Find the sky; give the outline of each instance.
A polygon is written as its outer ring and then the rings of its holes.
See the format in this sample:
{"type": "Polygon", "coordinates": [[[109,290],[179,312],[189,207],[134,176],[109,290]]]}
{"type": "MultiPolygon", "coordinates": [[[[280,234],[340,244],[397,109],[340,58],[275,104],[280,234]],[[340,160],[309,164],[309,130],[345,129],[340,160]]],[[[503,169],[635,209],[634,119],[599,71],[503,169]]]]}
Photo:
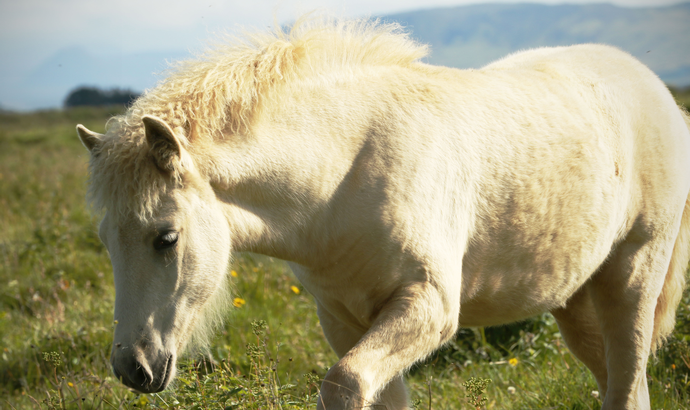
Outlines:
{"type": "MultiPolygon", "coordinates": [[[[0,107],[28,109],[51,104],[47,101],[22,102],[22,91],[19,85],[27,82],[30,74],[61,50],[78,49],[94,54],[124,54],[173,51],[192,52],[203,48],[204,40],[214,37],[219,32],[238,32],[240,27],[259,28],[290,21],[303,13],[316,10],[346,17],[382,15],[427,8],[456,6],[486,2],[481,0],[198,0],[191,1],[171,0],[118,0],[110,2],[91,0],[0,0],[0,96],[0,107]]],[[[613,0],[613,4],[632,7],[669,5],[681,2],[677,0],[613,0]]],[[[604,2],[601,0],[537,0],[532,2],[550,4],[604,2]]],[[[517,1],[491,0],[492,3],[517,1]]]]}

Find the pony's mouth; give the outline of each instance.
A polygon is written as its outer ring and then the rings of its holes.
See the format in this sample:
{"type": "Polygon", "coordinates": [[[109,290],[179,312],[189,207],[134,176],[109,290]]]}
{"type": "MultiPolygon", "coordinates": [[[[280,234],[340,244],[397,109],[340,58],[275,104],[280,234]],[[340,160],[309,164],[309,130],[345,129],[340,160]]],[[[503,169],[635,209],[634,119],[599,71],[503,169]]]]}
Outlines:
{"type": "Polygon", "coordinates": [[[167,356],[167,358],[163,374],[161,377],[161,382],[155,392],[159,392],[165,389],[169,383],[173,373],[173,368],[175,360],[172,354],[167,356]]]}

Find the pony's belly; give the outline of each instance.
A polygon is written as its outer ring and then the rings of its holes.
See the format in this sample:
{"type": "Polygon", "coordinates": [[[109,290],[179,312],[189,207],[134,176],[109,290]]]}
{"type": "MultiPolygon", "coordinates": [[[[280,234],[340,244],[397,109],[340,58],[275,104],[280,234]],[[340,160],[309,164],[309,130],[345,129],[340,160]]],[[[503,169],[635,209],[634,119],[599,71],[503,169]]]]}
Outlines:
{"type": "MultiPolygon", "coordinates": [[[[625,203],[615,197],[607,207],[598,208],[594,206],[595,200],[586,200],[591,193],[581,192],[577,199],[569,202],[570,209],[547,209],[537,213],[498,210],[495,214],[508,216],[488,228],[483,226],[485,236],[478,236],[469,247],[463,260],[460,319],[461,326],[488,326],[505,324],[526,319],[532,316],[564,306],[570,297],[595,273],[606,259],[613,245],[627,229],[628,220],[625,216],[625,203]],[[573,208],[577,211],[567,215],[573,208]]],[[[516,206],[529,208],[526,200],[516,206]]]]}
{"type": "Polygon", "coordinates": [[[492,300],[480,299],[475,299],[461,303],[459,323],[461,327],[478,327],[502,325],[524,320],[554,308],[553,303],[540,303],[536,304],[532,301],[527,301],[512,296],[509,301],[504,301],[497,298],[492,300]]]}
{"type": "Polygon", "coordinates": [[[536,269],[532,271],[486,272],[469,275],[471,280],[464,282],[465,288],[462,293],[460,312],[460,326],[466,327],[502,325],[522,320],[564,306],[569,298],[577,291],[590,275],[588,269],[578,270],[580,272],[550,271],[536,269]]]}

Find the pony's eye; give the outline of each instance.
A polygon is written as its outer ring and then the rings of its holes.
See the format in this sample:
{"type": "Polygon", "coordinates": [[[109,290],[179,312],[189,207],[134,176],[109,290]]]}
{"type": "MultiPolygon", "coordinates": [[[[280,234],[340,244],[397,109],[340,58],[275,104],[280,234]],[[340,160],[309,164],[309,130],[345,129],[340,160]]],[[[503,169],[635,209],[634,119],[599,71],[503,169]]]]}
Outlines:
{"type": "Polygon", "coordinates": [[[154,241],[153,246],[156,251],[163,251],[174,247],[177,242],[179,237],[179,233],[175,231],[170,231],[162,234],[158,235],[154,241]]]}

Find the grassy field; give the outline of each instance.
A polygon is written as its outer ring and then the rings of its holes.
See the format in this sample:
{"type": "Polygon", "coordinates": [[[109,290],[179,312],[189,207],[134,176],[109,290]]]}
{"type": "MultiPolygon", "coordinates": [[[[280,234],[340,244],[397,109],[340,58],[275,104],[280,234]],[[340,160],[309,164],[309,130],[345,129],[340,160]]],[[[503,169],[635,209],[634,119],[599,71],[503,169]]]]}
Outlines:
{"type": "MultiPolygon", "coordinates": [[[[164,393],[141,396],[123,387],[110,373],[108,362],[112,333],[113,283],[108,255],[96,236],[97,215],[91,215],[84,204],[87,153],[78,141],[73,127],[79,122],[100,133],[113,110],[92,108],[22,114],[0,113],[0,409],[126,409],[135,408],[176,409],[313,409],[319,380],[336,360],[320,331],[313,301],[281,261],[249,254],[236,256],[232,273],[236,299],[226,325],[207,353],[192,355],[181,363],[178,381],[164,393]]],[[[496,328],[462,330],[451,345],[411,371],[407,381],[417,409],[598,409],[601,405],[592,376],[566,349],[550,314],[520,324],[496,328]],[[469,403],[470,399],[487,399],[477,407],[469,403]],[[491,379],[483,391],[481,380],[491,379]]],[[[653,409],[684,409],[690,401],[690,292],[685,292],[674,336],[651,362],[648,370],[653,409]]],[[[676,97],[690,106],[690,92],[676,97]]]]}
{"type": "Polygon", "coordinates": [[[671,92],[674,96],[679,105],[683,105],[686,109],[690,110],[690,87],[681,88],[669,87],[671,92]]]}

